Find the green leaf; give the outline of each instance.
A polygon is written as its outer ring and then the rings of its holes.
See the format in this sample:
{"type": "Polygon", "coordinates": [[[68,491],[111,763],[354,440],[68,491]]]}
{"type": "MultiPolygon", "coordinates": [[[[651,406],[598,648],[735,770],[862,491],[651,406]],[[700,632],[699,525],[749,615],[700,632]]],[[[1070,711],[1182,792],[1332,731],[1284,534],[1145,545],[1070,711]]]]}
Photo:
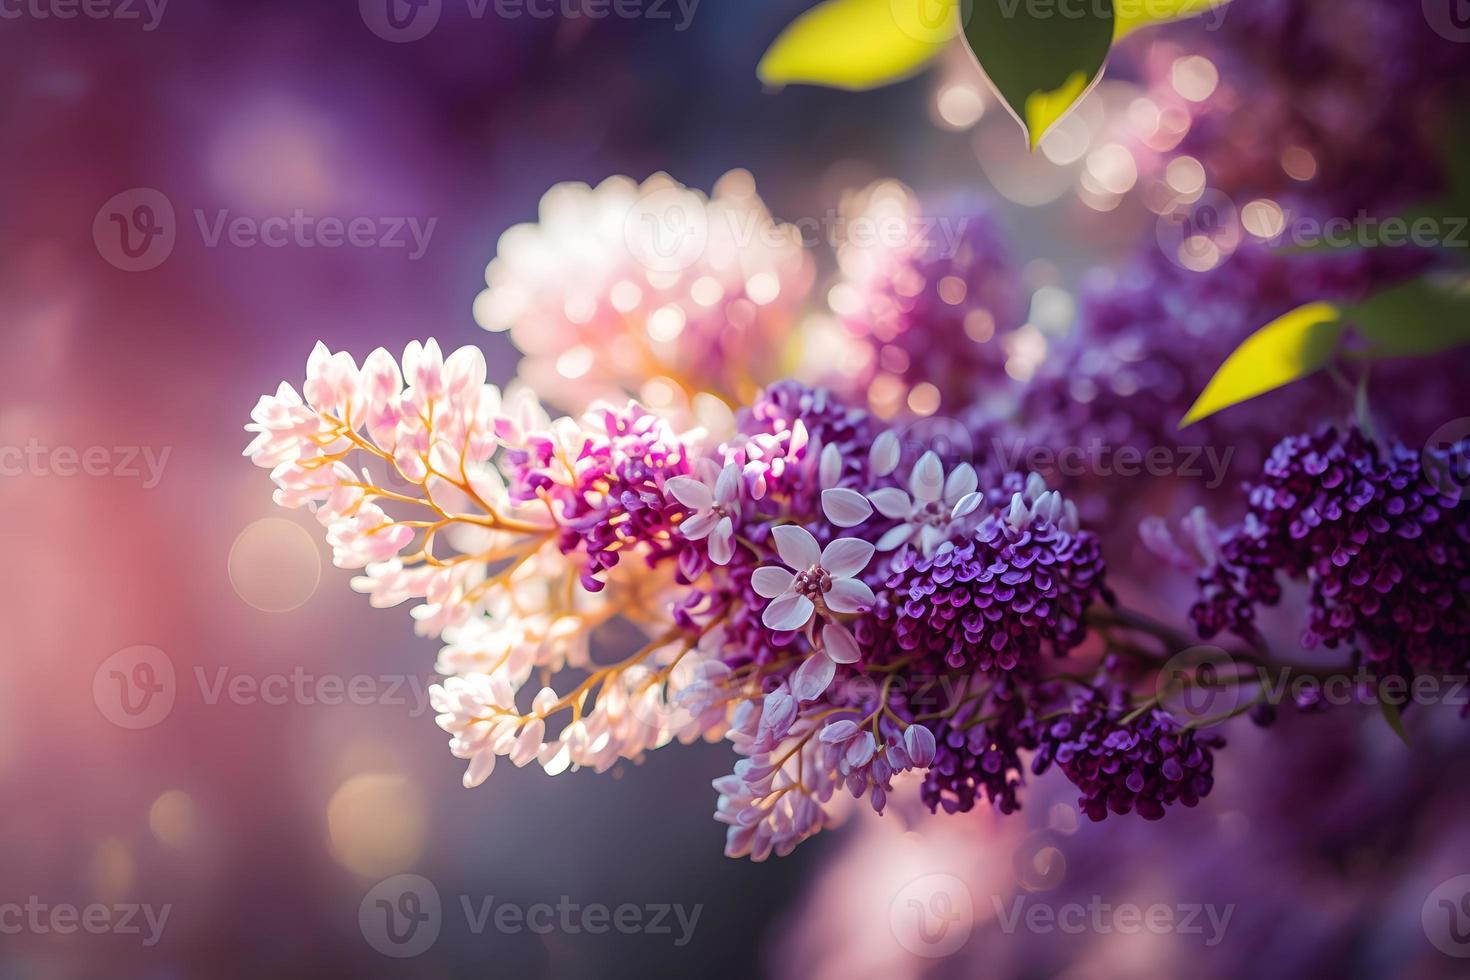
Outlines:
{"type": "Polygon", "coordinates": [[[1142,27],[1161,22],[1194,17],[1227,4],[1231,0],[1121,0],[1115,5],[1115,41],[1142,27]]]}
{"type": "Polygon", "coordinates": [[[1238,346],[1217,371],[1179,425],[1181,429],[1223,410],[1310,375],[1325,366],[1332,356],[1342,332],[1342,312],[1332,304],[1318,302],[1299,307],[1259,329],[1238,346]]]}
{"type": "Polygon", "coordinates": [[[1003,103],[1022,126],[1033,150],[1049,129],[1088,91],[1100,76],[1110,50],[1114,29],[1113,0],[1095,0],[1085,3],[1043,3],[1036,0],[964,0],[964,37],[1003,103]]]}
{"type": "Polygon", "coordinates": [[[1390,288],[1343,310],[1343,316],[1369,344],[1365,349],[1352,351],[1352,356],[1372,359],[1433,355],[1470,342],[1470,283],[1463,279],[1449,280],[1426,276],[1390,288]]]}
{"type": "Polygon", "coordinates": [[[799,17],[783,31],[762,58],[756,70],[761,82],[774,87],[798,82],[852,90],[863,90],[885,85],[913,75],[933,60],[960,31],[954,0],[828,0],[799,17]]]}

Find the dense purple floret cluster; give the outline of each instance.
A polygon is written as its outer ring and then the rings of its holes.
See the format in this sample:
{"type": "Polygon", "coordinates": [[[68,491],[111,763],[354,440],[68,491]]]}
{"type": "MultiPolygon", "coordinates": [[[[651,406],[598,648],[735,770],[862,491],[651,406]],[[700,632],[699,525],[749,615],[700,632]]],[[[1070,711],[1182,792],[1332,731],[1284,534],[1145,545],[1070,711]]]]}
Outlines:
{"type": "Polygon", "coordinates": [[[1091,820],[1102,821],[1110,812],[1121,815],[1135,812],[1149,821],[1163,818],[1166,807],[1178,803],[1192,808],[1213,788],[1213,749],[1224,746],[1224,739],[1181,727],[1168,712],[1155,706],[1133,713],[1123,689],[1096,688],[1075,700],[1071,712],[1054,722],[1045,732],[1032,767],[1039,775],[1054,763],[1081,792],[1079,807],[1091,820]]]}
{"type": "Polygon", "coordinates": [[[1069,520],[1059,508],[1049,511],[1043,504],[1018,521],[1004,508],[995,508],[965,538],[928,556],[909,546],[894,557],[883,585],[891,595],[891,601],[875,610],[875,619],[887,630],[896,648],[936,667],[1031,675],[1039,666],[1043,643],[1062,656],[1086,639],[1085,610],[1103,594],[1105,565],[1096,537],[1069,520]]]}
{"type": "Polygon", "coordinates": [[[985,799],[1000,813],[1009,814],[1021,809],[1018,794],[1024,779],[1024,765],[1019,753],[1039,747],[1038,726],[1018,692],[1004,688],[974,703],[939,726],[935,734],[938,749],[921,788],[921,799],[932,812],[968,812],[985,799]]]}
{"type": "Polygon", "coordinates": [[[1201,578],[1202,595],[1191,616],[1206,638],[1227,629],[1250,636],[1257,608],[1281,602],[1281,577],[1306,581],[1310,587],[1304,646],[1351,646],[1387,668],[1443,671],[1470,666],[1470,508],[1445,481],[1451,461],[1447,452],[1432,447],[1419,454],[1397,444],[1382,448],[1357,428],[1326,428],[1314,434],[1288,437],[1276,447],[1257,482],[1250,489],[1250,508],[1243,522],[1225,534],[1216,566],[1201,578]],[[1425,459],[1435,468],[1426,473],[1425,459]]]}

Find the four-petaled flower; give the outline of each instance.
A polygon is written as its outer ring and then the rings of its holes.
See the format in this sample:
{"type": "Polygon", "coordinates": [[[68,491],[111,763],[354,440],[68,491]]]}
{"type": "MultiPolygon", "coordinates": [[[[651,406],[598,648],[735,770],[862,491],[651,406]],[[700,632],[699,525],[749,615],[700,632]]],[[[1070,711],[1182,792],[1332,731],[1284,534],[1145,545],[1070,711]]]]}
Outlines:
{"type": "Polygon", "coordinates": [[[719,471],[711,461],[703,460],[697,468],[699,478],[679,476],[669,479],[666,484],[667,491],[692,512],[679,525],[680,531],[691,540],[707,539],[709,556],[716,565],[727,565],[733,556],[734,538],[734,517],[738,516],[741,475],[741,467],[732,462],[719,471]]]}

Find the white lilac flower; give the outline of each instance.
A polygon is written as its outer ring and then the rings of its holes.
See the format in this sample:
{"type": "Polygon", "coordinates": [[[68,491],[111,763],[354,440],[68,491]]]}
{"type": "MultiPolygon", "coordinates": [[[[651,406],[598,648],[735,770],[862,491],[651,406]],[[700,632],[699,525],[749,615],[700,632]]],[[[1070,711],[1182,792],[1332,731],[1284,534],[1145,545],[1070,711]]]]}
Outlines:
{"type": "Polygon", "coordinates": [[[965,462],[957,466],[946,476],[939,456],[931,451],[925,453],[915,465],[910,475],[908,492],[896,487],[879,489],[868,494],[868,498],[883,516],[900,522],[880,538],[876,546],[878,551],[891,551],[912,543],[926,556],[948,538],[953,524],[974,512],[982,502],[982,495],[976,492],[978,481],[974,468],[965,462]]]}
{"type": "Polygon", "coordinates": [[[822,549],[809,531],[797,525],[781,525],[771,531],[781,559],[793,571],[773,565],[762,566],[753,574],[752,585],[758,594],[771,600],[761,620],[769,629],[780,631],[804,629],[817,612],[857,613],[875,602],[871,588],[855,576],[867,566],[874,552],[873,544],[856,538],[837,538],[822,549]]]}
{"type": "Polygon", "coordinates": [[[739,515],[742,469],[738,464],[730,463],[720,470],[709,460],[701,460],[697,470],[699,477],[675,477],[667,481],[665,490],[692,512],[679,525],[680,533],[692,540],[706,539],[710,558],[716,565],[727,565],[733,556],[734,540],[734,518],[739,515]]]}

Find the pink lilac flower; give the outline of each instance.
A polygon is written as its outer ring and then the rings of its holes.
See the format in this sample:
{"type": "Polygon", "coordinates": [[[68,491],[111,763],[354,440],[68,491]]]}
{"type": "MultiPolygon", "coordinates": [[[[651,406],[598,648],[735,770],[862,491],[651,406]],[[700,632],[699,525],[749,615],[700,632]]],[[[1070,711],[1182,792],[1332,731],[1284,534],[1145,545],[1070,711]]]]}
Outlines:
{"type": "Polygon", "coordinates": [[[542,198],[538,222],[506,230],[486,271],[487,287],[475,301],[475,320],[488,331],[506,332],[523,355],[518,376],[535,391],[555,392],[561,406],[576,413],[600,400],[617,403],[633,396],[681,424],[699,414],[701,396],[719,398],[733,406],[748,402],[760,385],[776,379],[800,309],[814,281],[814,264],[797,228],[775,222],[757,194],[751,174],[737,169],[720,178],[709,197],[661,173],[640,182],[618,175],[594,187],[578,183],[556,184],[542,198]]]}

